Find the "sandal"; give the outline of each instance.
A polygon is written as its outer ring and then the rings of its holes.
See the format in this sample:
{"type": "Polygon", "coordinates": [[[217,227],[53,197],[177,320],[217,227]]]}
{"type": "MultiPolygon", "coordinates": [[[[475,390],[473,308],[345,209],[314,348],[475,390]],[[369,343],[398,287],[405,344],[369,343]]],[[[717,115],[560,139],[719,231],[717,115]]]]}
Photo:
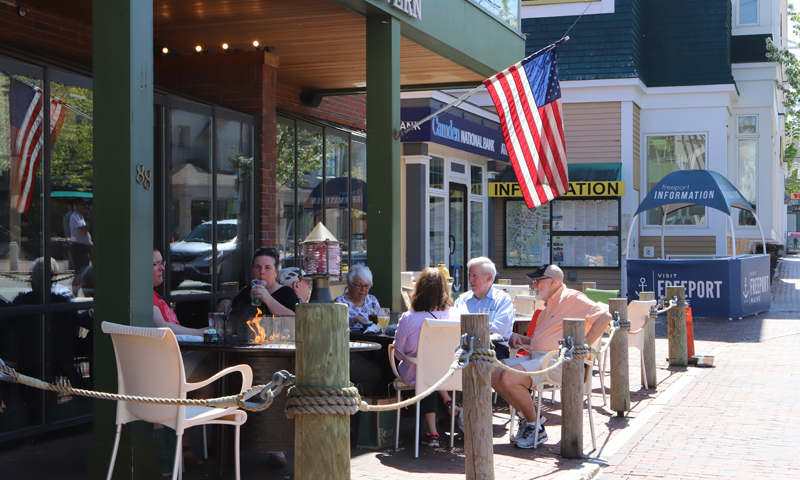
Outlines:
{"type": "Polygon", "coordinates": [[[426,445],[430,447],[438,447],[440,446],[439,441],[439,436],[437,432],[437,434],[433,434],[427,433],[426,436],[426,445]]]}

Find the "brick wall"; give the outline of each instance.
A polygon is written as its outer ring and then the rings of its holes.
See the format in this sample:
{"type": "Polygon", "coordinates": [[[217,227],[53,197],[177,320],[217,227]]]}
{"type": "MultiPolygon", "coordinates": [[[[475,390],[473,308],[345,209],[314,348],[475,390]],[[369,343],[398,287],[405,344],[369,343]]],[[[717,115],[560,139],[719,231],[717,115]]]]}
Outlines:
{"type": "Polygon", "coordinates": [[[35,51],[44,51],[71,60],[86,64],[91,62],[92,54],[92,26],[59,16],[50,14],[46,11],[27,6],[28,11],[24,17],[19,16],[17,7],[0,2],[0,41],[35,51]]]}
{"type": "Polygon", "coordinates": [[[330,96],[324,97],[319,107],[313,108],[301,102],[299,98],[302,92],[301,88],[291,85],[279,83],[277,90],[277,105],[280,109],[325,120],[350,127],[356,130],[366,130],[366,95],[330,96]]]}

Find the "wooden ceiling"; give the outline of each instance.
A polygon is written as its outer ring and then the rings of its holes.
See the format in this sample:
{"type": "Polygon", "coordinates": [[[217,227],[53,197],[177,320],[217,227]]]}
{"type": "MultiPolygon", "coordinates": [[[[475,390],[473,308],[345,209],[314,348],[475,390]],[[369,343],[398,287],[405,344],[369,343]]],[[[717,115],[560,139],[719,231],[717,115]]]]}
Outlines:
{"type": "MultiPolygon", "coordinates": [[[[193,55],[198,44],[211,53],[222,53],[222,44],[227,43],[231,49],[254,50],[253,41],[258,41],[261,46],[274,46],[280,59],[278,81],[314,90],[358,89],[366,86],[366,22],[364,17],[327,0],[154,0],[154,44],[165,46],[184,55],[193,55]]],[[[403,86],[429,84],[452,84],[482,81],[481,76],[442,57],[403,37],[401,47],[401,82],[403,86]]],[[[91,0],[25,0],[31,6],[88,23],[92,21],[91,0]]]]}

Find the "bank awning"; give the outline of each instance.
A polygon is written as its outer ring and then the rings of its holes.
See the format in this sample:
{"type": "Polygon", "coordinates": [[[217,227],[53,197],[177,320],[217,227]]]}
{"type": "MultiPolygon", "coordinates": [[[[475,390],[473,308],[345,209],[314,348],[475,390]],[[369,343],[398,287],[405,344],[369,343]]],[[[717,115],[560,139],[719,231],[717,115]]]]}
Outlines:
{"type": "MultiPolygon", "coordinates": [[[[621,163],[600,163],[598,164],[568,164],[568,176],[570,182],[605,181],[621,181],[621,163]]],[[[501,177],[500,182],[516,182],[516,177],[513,168],[509,167],[505,171],[501,177]]]]}

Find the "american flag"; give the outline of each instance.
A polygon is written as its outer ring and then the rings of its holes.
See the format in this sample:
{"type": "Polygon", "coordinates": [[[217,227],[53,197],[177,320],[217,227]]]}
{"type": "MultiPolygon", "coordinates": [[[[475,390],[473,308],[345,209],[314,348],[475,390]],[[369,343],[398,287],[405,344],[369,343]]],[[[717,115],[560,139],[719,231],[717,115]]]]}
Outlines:
{"type": "MultiPolygon", "coordinates": [[[[15,173],[12,178],[12,190],[11,201],[17,211],[23,214],[27,214],[30,204],[37,170],[42,154],[43,141],[41,137],[43,128],[42,101],[42,90],[29,85],[11,76],[10,81],[10,112],[12,165],[15,173]]],[[[63,107],[63,100],[53,97],[50,102],[50,144],[53,144],[63,123],[66,111],[63,107]]]]}
{"type": "Polygon", "coordinates": [[[561,95],[556,64],[556,46],[545,51],[533,55],[484,81],[498,111],[506,146],[519,184],[528,208],[535,208],[567,192],[569,186],[562,119],[561,95]]]}

